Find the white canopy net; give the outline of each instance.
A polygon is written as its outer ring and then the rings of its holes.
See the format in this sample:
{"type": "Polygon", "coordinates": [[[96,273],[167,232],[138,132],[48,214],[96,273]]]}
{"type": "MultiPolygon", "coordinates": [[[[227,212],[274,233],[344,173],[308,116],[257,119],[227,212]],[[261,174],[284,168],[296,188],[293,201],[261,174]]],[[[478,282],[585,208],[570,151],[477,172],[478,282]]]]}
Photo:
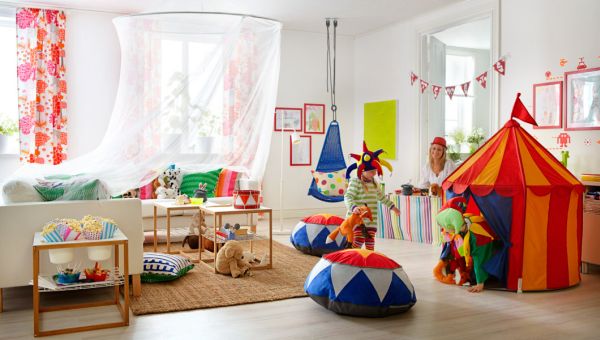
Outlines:
{"type": "Polygon", "coordinates": [[[113,196],[149,183],[169,165],[174,163],[184,171],[207,171],[225,167],[241,172],[254,179],[261,181],[268,158],[279,74],[281,24],[271,20],[237,15],[200,13],[165,13],[121,17],[114,19],[121,46],[121,70],[118,94],[107,131],[101,143],[93,152],[56,166],[27,164],[17,171],[18,176],[33,184],[43,179],[55,180],[59,178],[65,188],[63,199],[71,199],[68,188],[96,178],[103,183],[108,195],[113,196]]]}

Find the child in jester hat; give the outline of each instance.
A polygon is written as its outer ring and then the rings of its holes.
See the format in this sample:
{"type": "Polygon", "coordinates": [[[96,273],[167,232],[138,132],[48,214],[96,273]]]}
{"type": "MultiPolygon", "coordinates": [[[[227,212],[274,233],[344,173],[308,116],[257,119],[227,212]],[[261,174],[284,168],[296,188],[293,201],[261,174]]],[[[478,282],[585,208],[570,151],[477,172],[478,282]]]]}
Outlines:
{"type": "Polygon", "coordinates": [[[353,232],[354,240],[352,246],[354,248],[361,248],[364,243],[366,249],[374,250],[374,238],[377,231],[378,215],[377,203],[380,202],[385,205],[398,215],[400,214],[400,210],[389,200],[381,190],[375,179],[375,175],[383,176],[381,164],[392,171],[391,165],[383,159],[379,159],[379,155],[384,151],[380,149],[374,152],[368,150],[366,143],[363,140],[363,152],[361,155],[353,154],[350,156],[358,161],[349,166],[346,173],[346,178],[349,179],[352,171],[357,170],[357,177],[350,179],[348,188],[343,199],[348,210],[347,217],[351,214],[360,214],[359,206],[366,204],[371,211],[373,217],[372,221],[366,220],[364,225],[354,227],[353,232]]]}
{"type": "MultiPolygon", "coordinates": [[[[469,292],[483,292],[484,284],[489,276],[488,272],[484,269],[484,265],[491,259],[498,244],[496,235],[488,224],[483,216],[466,213],[466,200],[462,197],[454,197],[446,202],[436,217],[436,221],[442,226],[442,233],[446,240],[443,246],[440,263],[450,266],[450,272],[457,268],[462,275],[460,285],[474,275],[475,285],[469,288],[469,292]]],[[[443,282],[448,281],[437,277],[443,282]]],[[[434,268],[434,276],[436,271],[434,268]]]]}

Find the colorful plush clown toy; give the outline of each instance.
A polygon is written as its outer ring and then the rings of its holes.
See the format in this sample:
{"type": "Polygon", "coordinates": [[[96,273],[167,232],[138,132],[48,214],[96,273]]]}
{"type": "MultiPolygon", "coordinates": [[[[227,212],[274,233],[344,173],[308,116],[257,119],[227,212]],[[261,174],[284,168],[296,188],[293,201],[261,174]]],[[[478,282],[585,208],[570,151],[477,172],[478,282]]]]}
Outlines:
{"type": "Polygon", "coordinates": [[[445,203],[436,217],[436,220],[440,226],[444,242],[440,259],[433,272],[436,279],[444,283],[462,285],[466,283],[472,283],[476,285],[469,287],[469,292],[481,292],[489,275],[484,267],[494,253],[496,236],[486,221],[483,216],[466,213],[466,200],[462,197],[454,197],[445,203]]]}
{"type": "Polygon", "coordinates": [[[347,217],[349,217],[353,214],[361,214],[360,206],[367,206],[372,213],[372,219],[364,219],[362,224],[353,226],[353,237],[352,248],[360,248],[364,245],[366,249],[374,250],[374,238],[377,232],[378,218],[378,214],[377,203],[380,202],[399,215],[400,213],[399,209],[385,196],[375,179],[376,175],[383,176],[382,165],[392,171],[391,165],[386,161],[379,158],[380,154],[384,152],[382,148],[373,152],[368,149],[366,143],[363,141],[363,154],[350,154],[350,156],[358,161],[354,164],[350,165],[347,170],[346,175],[349,180],[349,184],[344,197],[344,201],[348,210],[347,217]],[[357,177],[351,177],[351,173],[357,169],[357,177]]]}

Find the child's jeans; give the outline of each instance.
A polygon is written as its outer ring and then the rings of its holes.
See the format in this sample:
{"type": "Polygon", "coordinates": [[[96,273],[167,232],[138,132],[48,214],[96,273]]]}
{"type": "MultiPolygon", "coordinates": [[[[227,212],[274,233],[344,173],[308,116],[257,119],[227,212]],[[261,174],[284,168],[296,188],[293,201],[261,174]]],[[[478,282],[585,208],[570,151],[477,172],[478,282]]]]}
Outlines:
{"type": "Polygon", "coordinates": [[[377,227],[370,225],[366,226],[364,223],[360,225],[355,227],[353,231],[354,240],[352,246],[354,248],[361,248],[364,243],[367,250],[374,250],[374,244],[375,240],[374,238],[377,231],[377,227]]]}

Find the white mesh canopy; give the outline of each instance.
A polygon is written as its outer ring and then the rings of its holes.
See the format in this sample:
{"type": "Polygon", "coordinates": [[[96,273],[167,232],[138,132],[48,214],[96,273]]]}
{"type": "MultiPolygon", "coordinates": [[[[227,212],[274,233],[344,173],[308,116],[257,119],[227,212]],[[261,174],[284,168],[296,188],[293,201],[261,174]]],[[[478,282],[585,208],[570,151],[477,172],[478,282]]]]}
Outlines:
{"type": "MultiPolygon", "coordinates": [[[[18,176],[33,182],[50,175],[80,175],[63,182],[69,187],[70,181],[78,182],[97,178],[104,183],[109,195],[118,195],[130,189],[145,185],[172,163],[186,171],[206,171],[226,167],[246,173],[251,178],[262,179],[268,157],[279,73],[280,55],[280,23],[265,19],[237,15],[198,13],[167,13],[120,17],[114,20],[121,46],[121,70],[118,94],[107,131],[100,145],[92,152],[56,166],[27,164],[18,170],[18,176]]],[[[62,199],[69,199],[68,189],[62,199]]]]}

